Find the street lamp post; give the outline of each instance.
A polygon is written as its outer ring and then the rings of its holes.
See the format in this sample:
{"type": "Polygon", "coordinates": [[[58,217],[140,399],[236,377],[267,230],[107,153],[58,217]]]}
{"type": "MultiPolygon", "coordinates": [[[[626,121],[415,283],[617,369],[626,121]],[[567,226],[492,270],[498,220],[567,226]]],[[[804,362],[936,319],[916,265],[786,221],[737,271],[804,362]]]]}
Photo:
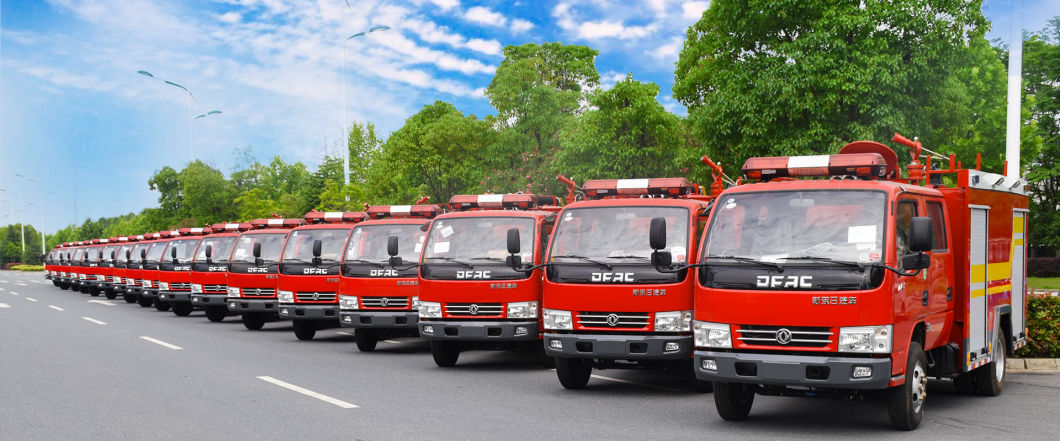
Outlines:
{"type": "Polygon", "coordinates": [[[143,70],[139,70],[137,73],[146,77],[160,81],[161,81],[165,84],[176,87],[187,93],[188,97],[188,112],[188,120],[187,124],[188,136],[189,162],[194,161],[193,139],[192,128],[192,112],[192,103],[194,99],[194,96],[190,90],[183,86],[177,83],[159,78],[147,71],[143,70]]]}

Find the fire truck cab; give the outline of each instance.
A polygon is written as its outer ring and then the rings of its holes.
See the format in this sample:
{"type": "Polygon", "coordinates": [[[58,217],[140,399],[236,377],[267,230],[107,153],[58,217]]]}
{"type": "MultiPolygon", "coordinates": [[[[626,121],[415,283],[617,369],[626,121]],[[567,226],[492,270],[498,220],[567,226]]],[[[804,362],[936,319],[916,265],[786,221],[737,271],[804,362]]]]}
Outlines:
{"type": "Polygon", "coordinates": [[[126,266],[125,276],[126,278],[126,301],[129,301],[129,296],[142,307],[149,307],[153,305],[154,300],[143,295],[144,266],[146,261],[145,254],[153,242],[153,234],[143,234],[135,236],[137,241],[127,256],[128,260],[126,266]]]}
{"type": "Polygon", "coordinates": [[[240,233],[251,228],[250,223],[220,223],[212,225],[209,229],[209,234],[202,239],[195,251],[191,262],[190,283],[191,306],[202,308],[210,322],[222,322],[229,314],[227,306],[227,275],[229,258],[240,233]]]}
{"type": "Polygon", "coordinates": [[[92,239],[86,248],[82,258],[81,268],[78,274],[79,279],[81,283],[81,292],[89,294],[94,297],[99,296],[101,290],[100,281],[98,277],[100,261],[103,246],[101,240],[103,239],[92,239]]]}
{"type": "Polygon", "coordinates": [[[278,319],[278,306],[276,292],[279,279],[278,265],[284,244],[291,229],[306,224],[305,219],[273,219],[257,219],[250,222],[253,229],[240,234],[233,248],[228,266],[228,275],[227,300],[228,310],[240,314],[242,322],[248,330],[260,330],[267,321],[278,319]]]}
{"type": "Polygon", "coordinates": [[[118,293],[115,289],[114,279],[113,276],[115,272],[115,259],[117,256],[117,249],[121,246],[118,236],[106,239],[100,239],[104,245],[101,251],[100,261],[96,276],[98,282],[101,290],[107,299],[115,299],[118,293]]]}
{"type": "Polygon", "coordinates": [[[181,317],[190,315],[194,308],[191,299],[191,280],[192,262],[196,249],[202,241],[203,235],[208,234],[212,231],[207,227],[197,227],[195,228],[182,228],[170,232],[172,237],[163,253],[159,266],[159,277],[158,296],[159,300],[170,304],[174,314],[181,317]]]}
{"type": "Polygon", "coordinates": [[[311,340],[318,329],[340,326],[338,296],[340,276],[340,261],[354,224],[367,219],[367,214],[363,212],[320,212],[315,210],[306,214],[305,219],[309,224],[295,228],[290,232],[284,245],[279,264],[279,279],[277,295],[280,318],[293,320],[293,330],[298,340],[311,340]]]}
{"type": "Polygon", "coordinates": [[[384,338],[418,336],[418,287],[417,270],[415,266],[396,268],[389,267],[388,245],[390,236],[396,238],[406,246],[394,254],[404,261],[417,262],[423,245],[430,219],[442,213],[442,206],[421,204],[417,205],[380,205],[366,207],[369,219],[354,226],[342,262],[339,292],[340,326],[356,329],[354,337],[359,350],[365,352],[373,351],[379,340],[384,338]]]}
{"type": "Polygon", "coordinates": [[[129,259],[131,256],[131,251],[137,240],[135,236],[120,236],[118,239],[119,246],[116,250],[113,261],[113,269],[111,277],[112,281],[112,288],[116,294],[121,294],[127,303],[131,303],[135,302],[135,297],[128,294],[127,285],[127,279],[129,259]]]}
{"type": "Polygon", "coordinates": [[[171,307],[170,303],[159,298],[159,286],[160,282],[159,269],[164,253],[170,239],[174,235],[172,231],[167,230],[150,234],[152,239],[147,249],[141,252],[142,267],[141,274],[142,278],[141,282],[142,292],[140,296],[142,299],[146,299],[149,305],[153,304],[156,310],[161,311],[168,311],[171,307]]]}
{"type": "Polygon", "coordinates": [[[719,196],[700,250],[701,267],[697,268],[694,329],[696,376],[713,383],[718,414],[729,421],[747,417],[756,394],[795,396],[856,396],[860,391],[886,390],[890,422],[899,429],[914,430],[923,417],[928,377],[953,378],[960,392],[999,395],[1004,387],[1005,356],[1025,343],[1026,247],[1024,241],[1027,219],[1026,181],[977,170],[961,169],[951,154],[948,169],[932,170],[921,162],[921,144],[895,135],[894,141],[910,146],[909,177],[900,177],[897,155],[886,145],[868,141],[851,142],[835,155],[747,159],[742,172],[756,182],[728,188],[719,196]]]}
{"type": "MultiPolygon", "coordinates": [[[[540,347],[542,325],[540,319],[541,285],[542,269],[513,269],[508,246],[510,231],[517,231],[511,240],[520,248],[514,253],[522,264],[536,265],[541,263],[545,245],[555,223],[560,201],[556,197],[517,193],[510,194],[456,195],[449,200],[453,212],[440,215],[432,221],[420,254],[419,267],[419,335],[430,342],[433,358],[439,367],[454,367],[462,351],[473,349],[497,349],[530,348],[541,352],[542,364],[550,364],[540,347]]],[[[396,259],[395,269],[404,260],[396,259]]],[[[414,251],[421,251],[417,243],[414,251]]]]}

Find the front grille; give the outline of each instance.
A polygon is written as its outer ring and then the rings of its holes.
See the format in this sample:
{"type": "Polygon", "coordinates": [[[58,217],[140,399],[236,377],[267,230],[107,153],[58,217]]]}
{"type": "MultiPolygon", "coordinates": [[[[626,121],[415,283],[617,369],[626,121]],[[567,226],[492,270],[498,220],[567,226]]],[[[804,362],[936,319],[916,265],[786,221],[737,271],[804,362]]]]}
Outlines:
{"type": "Polygon", "coordinates": [[[736,339],[748,345],[768,346],[825,347],[832,343],[833,332],[827,327],[786,326],[741,325],[736,331],[740,336],[736,339]],[[790,337],[779,331],[787,330],[791,339],[783,343],[781,341],[790,337]]]}
{"type": "Polygon", "coordinates": [[[578,319],[579,325],[583,327],[598,328],[631,329],[640,329],[648,327],[649,321],[649,313],[625,312],[578,312],[578,319]]]}
{"type": "Polygon", "coordinates": [[[394,308],[407,309],[409,302],[409,297],[362,297],[361,300],[362,306],[373,308],[394,308]]]}
{"type": "Polygon", "coordinates": [[[191,284],[189,283],[171,283],[169,284],[170,290],[190,290],[191,288],[191,284]]]}
{"type": "Polygon", "coordinates": [[[275,289],[271,288],[242,288],[241,291],[243,297],[275,297],[275,289]]]}
{"type": "Polygon", "coordinates": [[[336,293],[332,292],[298,292],[296,295],[296,300],[300,302],[332,302],[336,301],[336,293]]]}
{"type": "Polygon", "coordinates": [[[215,284],[213,285],[203,285],[204,292],[220,292],[224,293],[227,292],[227,285],[222,285],[215,284]]]}
{"type": "Polygon", "coordinates": [[[480,304],[472,303],[450,303],[445,305],[446,313],[452,316],[483,317],[492,317],[501,316],[503,309],[503,303],[484,303],[480,304]]]}

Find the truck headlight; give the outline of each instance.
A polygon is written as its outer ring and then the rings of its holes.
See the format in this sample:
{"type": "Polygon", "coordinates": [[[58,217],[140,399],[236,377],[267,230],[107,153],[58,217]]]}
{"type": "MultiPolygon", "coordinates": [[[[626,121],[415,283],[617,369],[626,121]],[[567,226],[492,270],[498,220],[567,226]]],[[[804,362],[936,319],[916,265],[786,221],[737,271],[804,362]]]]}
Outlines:
{"type": "Polygon", "coordinates": [[[278,290],[277,293],[277,298],[279,303],[294,303],[294,294],[292,291],[278,290]]]}
{"type": "Polygon", "coordinates": [[[884,325],[880,326],[841,327],[839,333],[839,337],[838,352],[879,353],[890,353],[892,349],[892,325],[884,325]]]}
{"type": "Polygon", "coordinates": [[[97,281],[102,281],[100,282],[106,281],[106,276],[102,275],[97,275],[95,276],[97,281]]]}
{"type": "Polygon", "coordinates": [[[170,288],[168,282],[159,282],[158,286],[160,290],[168,291],[170,288]]]}
{"type": "Polygon", "coordinates": [[[241,296],[240,288],[236,287],[232,287],[230,286],[228,287],[227,288],[227,297],[230,298],[240,298],[241,296]]]}
{"type": "Polygon", "coordinates": [[[202,294],[203,292],[203,286],[200,284],[191,284],[190,291],[192,293],[198,294],[202,294]]]}
{"type": "Polygon", "coordinates": [[[340,310],[355,310],[359,309],[357,296],[339,295],[339,304],[340,310]]]}
{"type": "Polygon", "coordinates": [[[694,344],[698,347],[731,348],[732,344],[730,325],[718,323],[699,321],[694,321],[692,325],[694,336],[694,344]]]}
{"type": "Polygon", "coordinates": [[[691,331],[692,311],[670,311],[666,312],[659,312],[655,313],[654,328],[655,332],[686,332],[691,331]]]}
{"type": "Polygon", "coordinates": [[[419,318],[442,318],[442,313],[441,304],[436,302],[419,301],[419,318]]]}
{"type": "Polygon", "coordinates": [[[571,311],[548,309],[543,309],[542,312],[544,320],[544,328],[554,330],[572,330],[573,326],[572,315],[571,311]]]}
{"type": "Polygon", "coordinates": [[[536,319],[538,316],[538,301],[529,301],[527,302],[517,302],[509,303],[507,309],[507,318],[528,319],[536,319]]]}
{"type": "Polygon", "coordinates": [[[411,299],[411,309],[416,310],[418,311],[420,304],[418,297],[419,296],[412,296],[411,299]]]}

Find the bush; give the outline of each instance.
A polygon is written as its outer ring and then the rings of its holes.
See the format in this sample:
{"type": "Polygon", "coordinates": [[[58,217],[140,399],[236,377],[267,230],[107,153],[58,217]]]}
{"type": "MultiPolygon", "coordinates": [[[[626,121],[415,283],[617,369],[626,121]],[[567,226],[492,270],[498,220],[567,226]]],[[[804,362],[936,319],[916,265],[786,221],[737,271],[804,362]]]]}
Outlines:
{"type": "Polygon", "coordinates": [[[1027,271],[1028,277],[1060,277],[1060,257],[1048,257],[1044,258],[1032,258],[1028,259],[1028,264],[1027,271]]]}
{"type": "Polygon", "coordinates": [[[13,266],[9,268],[13,270],[24,271],[42,271],[46,268],[42,265],[24,265],[21,264],[13,266]]]}
{"type": "Polygon", "coordinates": [[[6,270],[10,270],[14,268],[13,267],[22,265],[22,263],[12,262],[7,263],[3,264],[2,269],[6,270]]]}
{"type": "Polygon", "coordinates": [[[1027,299],[1027,325],[1029,329],[1028,343],[1015,354],[1020,357],[1033,358],[1055,358],[1060,357],[1060,297],[1054,296],[1032,296],[1027,299]]]}

